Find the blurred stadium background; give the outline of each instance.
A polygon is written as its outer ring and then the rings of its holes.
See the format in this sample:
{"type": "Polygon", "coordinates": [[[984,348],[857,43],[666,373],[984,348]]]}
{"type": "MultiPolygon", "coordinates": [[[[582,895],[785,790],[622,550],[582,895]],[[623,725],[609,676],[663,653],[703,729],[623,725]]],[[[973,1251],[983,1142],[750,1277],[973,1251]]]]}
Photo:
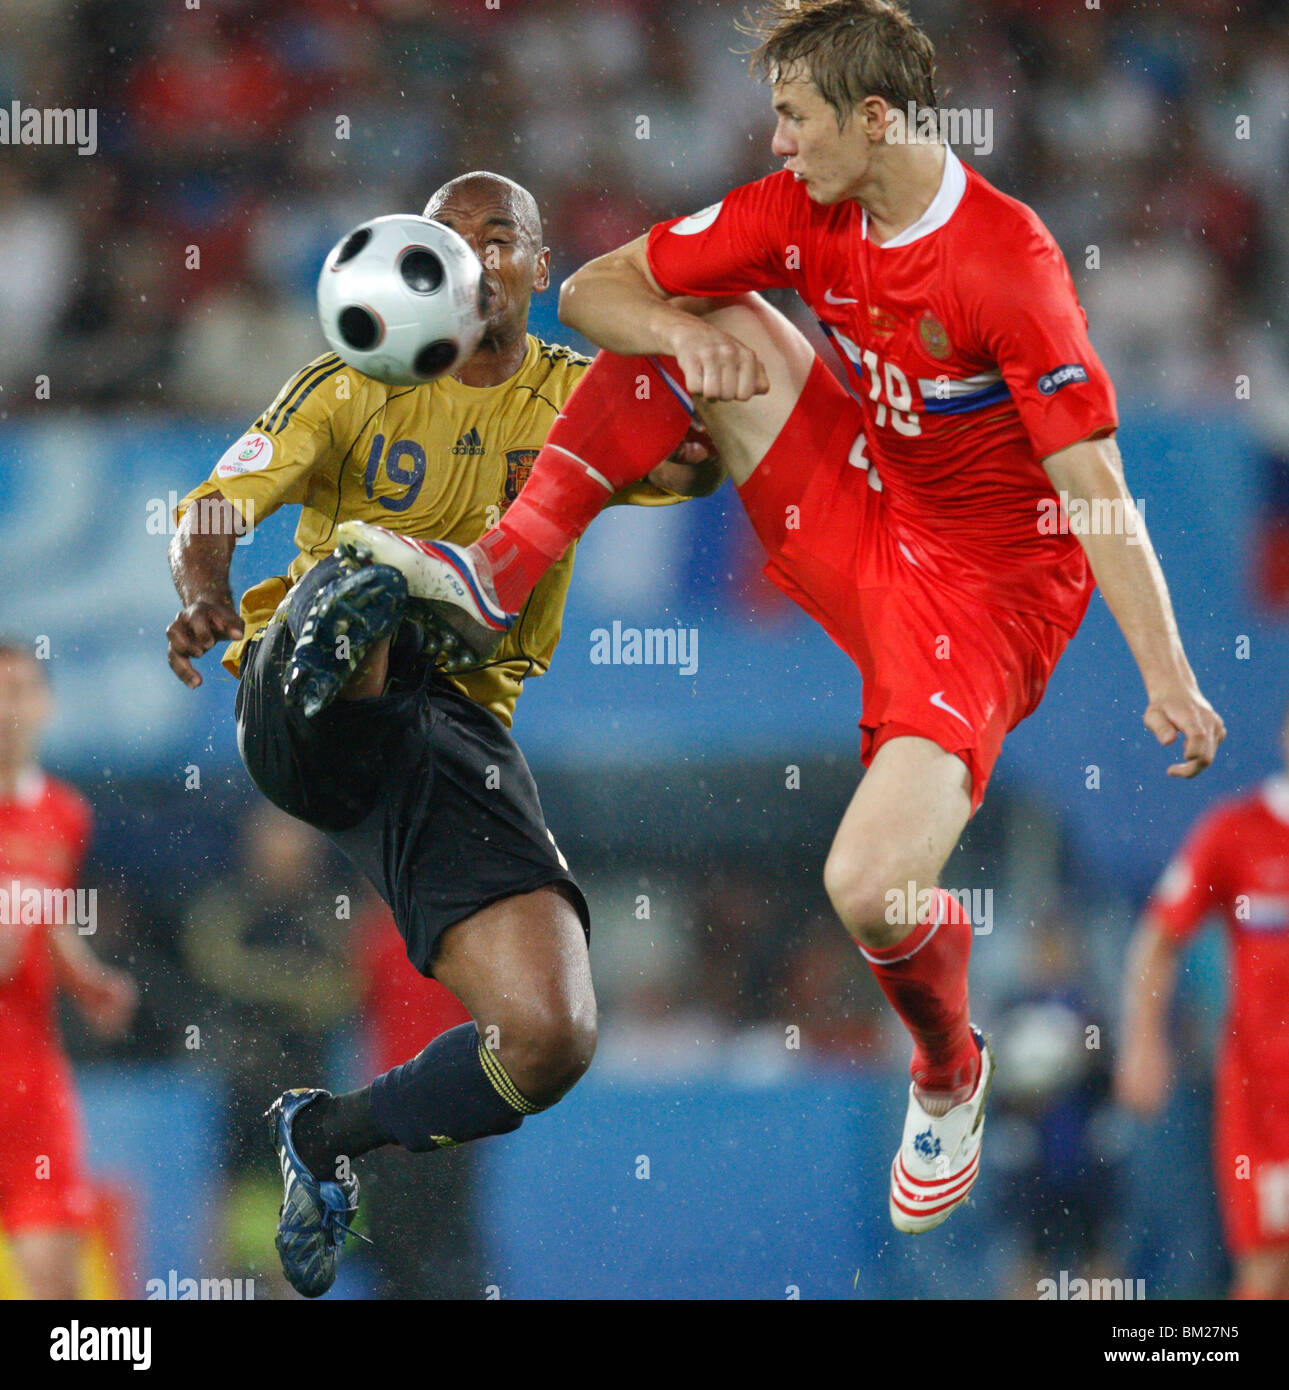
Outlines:
{"type": "MultiPolygon", "coordinates": [[[[631,1297],[1034,1296],[1036,1278],[1075,1274],[1145,1278],[1148,1297],[1219,1294],[1226,1282],[1208,1168],[1208,1057],[1221,1006],[1221,945],[1210,933],[1192,953],[1179,1008],[1180,1084],[1158,1125],[1132,1124],[1108,1102],[1123,941],[1147,890],[1187,823],[1215,798],[1274,770],[1276,725],[1289,689],[1289,360],[1284,353],[1289,179],[1289,21],[1284,3],[1182,0],[1150,5],[914,0],[939,49],[942,102],[993,110],[994,150],[967,161],[1040,212],[1063,246],[1121,401],[1123,453],[1169,578],[1192,660],[1231,733],[1217,765],[1196,784],[1166,783],[1132,662],[1099,597],[1037,716],[1016,733],[946,882],[994,891],[993,930],[976,941],[977,1013],[1002,1041],[1000,1089],[980,1197],[941,1234],[913,1245],[889,1231],[884,1185],[908,1058],[821,891],[824,850],[856,776],[858,688],[847,659],[760,578],[756,545],[732,497],[599,520],[582,546],[560,654],[520,703],[516,731],[535,768],[549,820],[592,901],[604,1040],[593,1072],[564,1104],[512,1137],[417,1161],[375,1164],[377,1248],[351,1252],[336,1293],[631,1297]],[[590,664],[590,631],[617,621],[698,629],[698,673],[590,664]],[[1148,1186],[1141,1156],[1169,1152],[1170,1190],[1148,1186]]],[[[370,896],[325,845],[262,806],[236,760],[230,679],[208,657],[202,691],[187,693],[166,669],[163,630],[175,610],[160,518],[322,342],[311,303],[318,264],[337,236],[366,216],[420,208],[435,186],[467,168],[493,168],[530,185],[543,208],[557,281],[593,254],[770,170],[768,97],[744,73],[731,3],[312,0],[184,6],[139,0],[0,0],[0,102],[98,109],[98,151],[0,146],[0,531],[6,631],[49,637],[58,712],[46,763],[90,796],[98,824],[87,885],[100,889],[97,951],[137,973],[144,1004],[131,1038],[106,1048],[67,1018],[104,1205],[95,1288],[140,1297],[149,1278],[251,1276],[261,1297],[282,1293],[271,1243],[278,1180],[254,1116],[284,1085],[361,1082],[374,1059],[414,1050],[456,1015],[410,972],[370,896]]],[[[286,569],[295,517],[281,513],[237,553],[234,584],[286,569]]],[[[561,341],[553,291],[534,304],[534,332],[561,341]]]]}

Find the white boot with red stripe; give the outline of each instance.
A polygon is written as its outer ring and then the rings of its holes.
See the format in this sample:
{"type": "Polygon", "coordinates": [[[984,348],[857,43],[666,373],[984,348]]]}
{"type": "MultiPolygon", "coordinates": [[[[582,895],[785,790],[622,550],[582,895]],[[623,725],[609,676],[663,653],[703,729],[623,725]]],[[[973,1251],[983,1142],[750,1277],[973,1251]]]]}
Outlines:
{"type": "Polygon", "coordinates": [[[969,1195],[979,1171],[985,1105],[995,1068],[987,1039],[973,1026],[972,1032],[980,1049],[981,1067],[972,1096],[939,1118],[926,1114],[912,1085],[901,1147],[892,1164],[889,1211],[893,1225],[902,1232],[914,1234],[926,1232],[941,1224],[969,1195]]]}
{"type": "Polygon", "coordinates": [[[340,523],[336,530],[339,552],[358,564],[387,564],[402,573],[408,584],[409,613],[426,628],[427,651],[440,653],[446,670],[466,670],[492,653],[515,622],[515,616],[505,612],[490,593],[488,583],[469,548],[441,541],[425,541],[357,519],[340,523]]]}

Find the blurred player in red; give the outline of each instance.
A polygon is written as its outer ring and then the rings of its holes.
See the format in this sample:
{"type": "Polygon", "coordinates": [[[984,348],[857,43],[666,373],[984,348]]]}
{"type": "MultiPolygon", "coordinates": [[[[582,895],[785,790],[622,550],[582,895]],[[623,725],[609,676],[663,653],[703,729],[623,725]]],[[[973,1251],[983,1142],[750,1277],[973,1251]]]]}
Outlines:
{"type": "Polygon", "coordinates": [[[1227,932],[1231,975],[1230,1004],[1215,1070],[1214,1164],[1228,1247],[1236,1268],[1232,1297],[1289,1299],[1289,712],[1281,729],[1285,771],[1268,779],[1255,791],[1221,802],[1200,819],[1160,879],[1132,942],[1125,983],[1124,1044],[1117,1066],[1116,1089],[1122,1104],[1146,1116],[1161,1110],[1171,1071],[1167,1021],[1180,956],[1193,933],[1211,916],[1221,913],[1227,932]]]}
{"type": "MultiPolygon", "coordinates": [[[[478,1176],[475,1146],[461,1145],[432,1154],[413,1154],[395,1146],[386,1146],[368,1157],[370,1231],[375,1244],[374,1258],[382,1277],[379,1296],[384,1299],[465,1299],[477,1297],[486,1282],[473,1224],[478,1176]]],[[[371,1067],[379,1074],[399,1065],[452,1028],[472,1022],[470,1014],[457,997],[437,980],[424,977],[408,961],[405,944],[389,910],[373,892],[354,920],[355,967],[362,982],[362,1018],[371,1067]]]]}
{"type": "Polygon", "coordinates": [[[55,1017],[56,992],[60,986],[71,995],[96,1031],[107,1037],[122,1033],[134,1011],[135,991],[128,975],[98,963],[73,921],[60,911],[33,922],[30,892],[76,887],[90,832],[90,808],[77,791],[45,774],[35,762],[36,748],[51,708],[44,666],[24,645],[0,640],[0,893],[5,909],[0,925],[0,1221],[30,1297],[65,1300],[79,1296],[79,1246],[92,1201],[84,1170],[80,1117],[70,1067],[62,1050],[55,1017]]]}
{"type": "Polygon", "coordinates": [[[771,147],[785,167],[690,216],[672,219],[576,272],[561,290],[561,317],[603,349],[553,426],[523,492],[495,528],[470,547],[431,543],[407,570],[412,594],[443,605],[444,620],[477,658],[488,650],[487,630],[510,623],[532,586],[621,485],[682,438],[695,411],[707,429],[769,556],[767,573],[851,655],[862,677],[861,758],[868,770],[843,818],[823,872],[832,903],[913,1038],[912,1083],[903,1137],[891,1169],[889,1216],[902,1232],[929,1231],[966,1199],[977,1176],[991,1056],[968,1011],[967,968],[973,929],[938,878],[983,794],[1007,732],[1037,707],[1053,669],[1084,614],[1096,579],[1140,669],[1148,699],[1144,723],[1163,745],[1185,739],[1173,776],[1193,777],[1210,763],[1225,732],[1188,664],[1159,565],[1123,476],[1114,390],[1087,336],[1087,324],[1061,251],[1036,214],[967,168],[940,135],[932,45],[901,6],[880,0],[781,0],[757,23],[754,68],[770,80],[777,121],[771,147]],[[753,291],[791,287],[810,308],[841,358],[846,386],[838,383],[801,334],[753,291]]]}

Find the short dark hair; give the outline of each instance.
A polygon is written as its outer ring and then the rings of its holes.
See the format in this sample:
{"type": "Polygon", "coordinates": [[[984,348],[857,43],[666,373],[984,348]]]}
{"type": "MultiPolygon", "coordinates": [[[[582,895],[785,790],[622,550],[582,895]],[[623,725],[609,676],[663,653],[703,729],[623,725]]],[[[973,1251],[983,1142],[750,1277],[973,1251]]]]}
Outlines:
{"type": "Polygon", "coordinates": [[[457,176],[435,190],[427,203],[423,213],[425,217],[433,218],[440,207],[459,189],[472,186],[491,186],[505,194],[522,229],[537,249],[543,247],[543,229],[537,201],[529,190],[508,177],[484,170],[476,170],[457,176]]]}
{"type": "Polygon", "coordinates": [[[918,110],[937,107],[934,45],[897,0],[777,0],[738,27],[759,42],[749,57],[753,75],[773,82],[781,70],[794,62],[804,62],[817,89],[835,113],[839,126],[844,126],[857,106],[873,94],[904,110],[911,101],[918,110]]]}

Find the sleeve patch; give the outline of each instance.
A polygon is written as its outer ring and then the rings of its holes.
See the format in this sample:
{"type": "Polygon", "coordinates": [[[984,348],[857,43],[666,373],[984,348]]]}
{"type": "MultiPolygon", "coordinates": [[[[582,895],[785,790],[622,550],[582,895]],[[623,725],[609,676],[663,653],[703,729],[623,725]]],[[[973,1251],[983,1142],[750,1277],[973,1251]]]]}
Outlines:
{"type": "Polygon", "coordinates": [[[1183,901],[1192,888],[1193,878],[1189,865],[1184,859],[1179,858],[1171,862],[1160,879],[1155,890],[1155,897],[1162,906],[1171,906],[1183,901]]]}
{"type": "Polygon", "coordinates": [[[1085,367],[1079,363],[1071,363],[1062,365],[1039,377],[1037,383],[1038,391],[1045,396],[1051,396],[1067,385],[1077,383],[1088,383],[1089,375],[1085,367]]]}
{"type": "Polygon", "coordinates": [[[684,236],[693,235],[706,230],[715,222],[721,211],[723,204],[723,200],[680,220],[669,229],[674,234],[684,236]]]}
{"type": "Polygon", "coordinates": [[[252,432],[244,436],[229,447],[221,457],[216,467],[216,474],[223,479],[263,470],[271,463],[273,455],[273,441],[264,433],[252,432]]]}

